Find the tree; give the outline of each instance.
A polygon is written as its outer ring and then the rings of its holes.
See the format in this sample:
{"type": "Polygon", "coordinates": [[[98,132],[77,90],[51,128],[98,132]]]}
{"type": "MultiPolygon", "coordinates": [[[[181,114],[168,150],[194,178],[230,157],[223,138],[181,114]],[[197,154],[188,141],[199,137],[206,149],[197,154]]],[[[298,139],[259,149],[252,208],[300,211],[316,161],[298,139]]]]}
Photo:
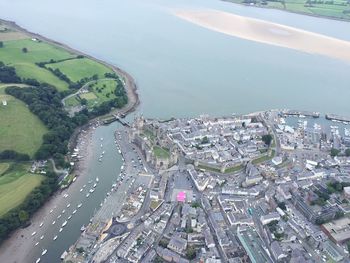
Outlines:
{"type": "Polygon", "coordinates": [[[338,156],[338,155],[340,152],[340,150],[333,148],[332,147],[330,154],[332,157],[338,156]]]}
{"type": "Polygon", "coordinates": [[[2,41],[0,41],[0,48],[2,48],[4,46],[2,41]]]}
{"type": "Polygon", "coordinates": [[[345,150],[345,155],[348,157],[350,157],[350,148],[349,148],[345,150]]]}
{"type": "Polygon", "coordinates": [[[271,146],[270,145],[272,141],[272,139],[273,139],[271,134],[266,134],[268,135],[264,135],[262,136],[262,140],[267,146],[271,146]]]}
{"type": "Polygon", "coordinates": [[[27,212],[23,210],[21,210],[18,215],[19,218],[21,222],[22,223],[26,222],[29,218],[29,216],[27,212]]]}
{"type": "Polygon", "coordinates": [[[81,100],[81,104],[83,105],[87,105],[87,101],[88,103],[87,99],[83,98],[81,100]]]}
{"type": "Polygon", "coordinates": [[[196,249],[194,247],[190,246],[188,246],[186,252],[186,258],[190,260],[192,260],[196,258],[196,249]]]}
{"type": "Polygon", "coordinates": [[[28,50],[25,46],[23,49],[22,47],[22,52],[25,53],[29,52],[28,51],[28,50]]]}
{"type": "Polygon", "coordinates": [[[169,241],[167,239],[163,238],[159,241],[159,246],[164,247],[162,248],[167,248],[167,247],[169,243],[169,241]]]}

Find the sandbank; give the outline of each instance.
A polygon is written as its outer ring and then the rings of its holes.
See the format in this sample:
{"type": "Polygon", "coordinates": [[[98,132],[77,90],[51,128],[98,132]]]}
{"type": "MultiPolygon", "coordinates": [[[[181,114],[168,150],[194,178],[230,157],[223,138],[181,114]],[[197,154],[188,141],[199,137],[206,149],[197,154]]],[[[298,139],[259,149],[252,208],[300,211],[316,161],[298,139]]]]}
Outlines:
{"type": "Polygon", "coordinates": [[[176,16],[187,21],[202,27],[228,35],[252,41],[291,49],[312,54],[320,55],[345,61],[350,62],[350,42],[332,37],[287,26],[266,21],[237,15],[217,10],[182,10],[174,12],[176,16]]]}

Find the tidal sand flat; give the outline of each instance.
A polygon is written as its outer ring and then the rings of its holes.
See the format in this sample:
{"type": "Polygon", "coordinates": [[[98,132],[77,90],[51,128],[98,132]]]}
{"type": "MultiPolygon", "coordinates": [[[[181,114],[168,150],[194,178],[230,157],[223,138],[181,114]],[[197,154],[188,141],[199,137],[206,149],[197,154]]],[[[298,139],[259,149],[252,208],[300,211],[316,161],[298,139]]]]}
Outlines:
{"type": "Polygon", "coordinates": [[[178,17],[202,27],[236,37],[262,43],[296,50],[308,53],[325,56],[350,62],[350,42],[331,37],[287,26],[266,21],[237,15],[221,11],[213,10],[181,10],[174,13],[178,17]]]}

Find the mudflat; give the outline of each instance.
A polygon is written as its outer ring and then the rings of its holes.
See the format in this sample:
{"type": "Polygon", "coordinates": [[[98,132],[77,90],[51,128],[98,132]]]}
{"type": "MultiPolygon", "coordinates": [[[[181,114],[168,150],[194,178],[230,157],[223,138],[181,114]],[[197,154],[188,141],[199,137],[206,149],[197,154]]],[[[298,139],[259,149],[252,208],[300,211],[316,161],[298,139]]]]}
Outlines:
{"type": "Polygon", "coordinates": [[[208,9],[204,10],[184,10],[176,11],[175,15],[180,18],[199,26],[235,37],[257,42],[296,50],[307,53],[325,56],[350,62],[350,42],[316,33],[303,30],[262,20],[241,16],[221,11],[208,9]]]}

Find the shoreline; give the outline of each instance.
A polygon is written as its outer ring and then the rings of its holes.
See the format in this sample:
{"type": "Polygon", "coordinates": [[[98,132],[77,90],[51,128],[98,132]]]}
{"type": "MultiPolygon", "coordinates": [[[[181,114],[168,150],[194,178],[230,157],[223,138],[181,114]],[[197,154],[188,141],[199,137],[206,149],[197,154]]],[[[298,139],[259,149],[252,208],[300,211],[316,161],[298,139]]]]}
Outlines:
{"type": "Polygon", "coordinates": [[[270,10],[277,10],[283,12],[287,12],[292,14],[296,14],[304,16],[308,16],[311,17],[324,19],[329,20],[338,21],[343,22],[350,23],[350,17],[349,19],[345,19],[336,17],[328,16],[324,16],[316,14],[312,14],[304,12],[300,12],[284,9],[273,7],[268,6],[254,5],[252,6],[248,4],[242,3],[238,3],[228,0],[221,0],[221,1],[241,6],[252,7],[270,10]]]}
{"type": "MultiPolygon", "coordinates": [[[[56,210],[64,209],[66,201],[63,195],[78,191],[83,185],[85,181],[81,179],[86,177],[88,169],[88,164],[93,156],[92,147],[92,136],[99,124],[99,119],[105,116],[99,116],[91,120],[86,124],[75,129],[69,141],[68,148],[71,149],[75,147],[82,138],[88,139],[87,144],[83,145],[85,154],[84,158],[76,162],[76,166],[71,172],[77,175],[77,180],[67,188],[62,190],[58,190],[50,197],[46,201],[33,215],[30,219],[31,225],[25,228],[19,228],[12,232],[7,239],[2,242],[0,246],[0,262],[16,263],[27,262],[28,258],[34,257],[33,251],[39,249],[33,245],[37,240],[39,236],[44,234],[51,225],[45,224],[40,229],[39,225],[45,218],[45,222],[54,220],[57,217],[55,213],[49,213],[50,210],[56,210]],[[39,232],[34,237],[30,234],[35,231],[39,232]],[[17,253],[19,249],[22,253],[17,253]]],[[[36,33],[33,33],[23,28],[12,21],[0,19],[0,22],[13,28],[24,34],[50,44],[66,50],[77,55],[82,55],[88,58],[104,65],[110,68],[126,82],[124,87],[128,97],[128,103],[122,108],[118,109],[114,109],[106,115],[120,113],[126,115],[134,111],[140,103],[136,82],[130,74],[118,67],[109,63],[77,50],[67,45],[48,38],[36,33]]]]}

